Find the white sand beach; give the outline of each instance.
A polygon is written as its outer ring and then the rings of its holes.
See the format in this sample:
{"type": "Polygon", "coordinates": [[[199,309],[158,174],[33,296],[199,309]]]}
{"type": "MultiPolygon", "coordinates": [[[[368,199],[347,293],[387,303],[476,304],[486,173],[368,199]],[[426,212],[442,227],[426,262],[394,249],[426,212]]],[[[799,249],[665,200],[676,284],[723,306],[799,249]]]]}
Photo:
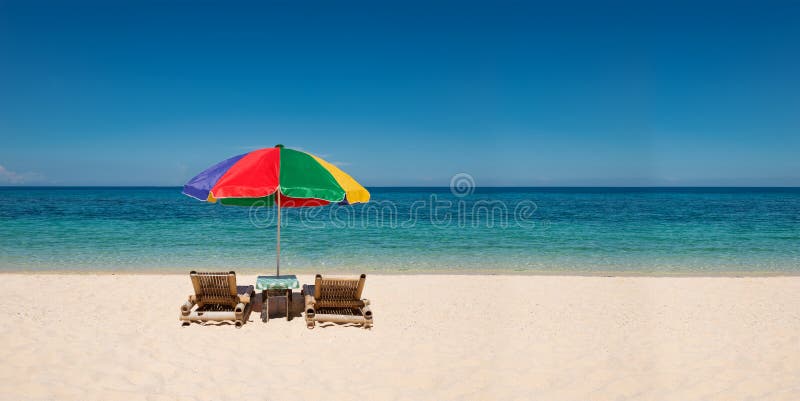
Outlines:
{"type": "MultiPolygon", "coordinates": [[[[214,324],[181,327],[178,320],[179,306],[192,289],[187,275],[3,274],[0,296],[0,400],[177,400],[398,399],[402,400],[489,399],[518,400],[795,400],[800,399],[800,277],[625,277],[370,275],[363,295],[372,300],[376,326],[371,330],[334,325],[308,330],[299,316],[288,322],[276,316],[265,325],[254,312],[242,329],[214,324]]],[[[239,283],[254,283],[254,275],[239,275],[239,283]]],[[[312,276],[300,276],[302,282],[311,282],[312,276]]],[[[295,296],[298,316],[302,308],[295,296]]]]}

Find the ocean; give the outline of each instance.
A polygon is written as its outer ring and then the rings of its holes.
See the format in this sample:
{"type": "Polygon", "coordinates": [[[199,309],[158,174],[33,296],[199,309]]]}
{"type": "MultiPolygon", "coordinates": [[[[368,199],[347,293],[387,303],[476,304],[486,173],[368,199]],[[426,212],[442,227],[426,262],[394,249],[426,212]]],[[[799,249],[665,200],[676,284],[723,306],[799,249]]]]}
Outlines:
{"type": "MultiPolygon", "coordinates": [[[[465,188],[380,188],[370,188],[372,202],[365,204],[282,210],[281,273],[347,272],[426,273],[687,274],[800,274],[800,188],[465,188]]],[[[192,269],[229,270],[270,273],[275,269],[276,209],[229,207],[201,202],[181,194],[181,188],[123,187],[86,188],[4,187],[0,189],[0,271],[26,271],[185,272],[192,269]]]]}

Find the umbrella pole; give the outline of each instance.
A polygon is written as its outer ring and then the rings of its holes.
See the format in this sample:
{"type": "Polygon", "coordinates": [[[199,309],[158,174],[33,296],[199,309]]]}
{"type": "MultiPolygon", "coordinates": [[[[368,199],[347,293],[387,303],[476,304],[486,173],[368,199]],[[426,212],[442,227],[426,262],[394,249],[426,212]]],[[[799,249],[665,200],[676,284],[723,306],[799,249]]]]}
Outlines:
{"type": "Polygon", "coordinates": [[[280,276],[280,237],[281,221],[280,198],[280,189],[278,189],[276,197],[277,199],[277,232],[276,251],[277,249],[276,256],[276,276],[280,276]]]}

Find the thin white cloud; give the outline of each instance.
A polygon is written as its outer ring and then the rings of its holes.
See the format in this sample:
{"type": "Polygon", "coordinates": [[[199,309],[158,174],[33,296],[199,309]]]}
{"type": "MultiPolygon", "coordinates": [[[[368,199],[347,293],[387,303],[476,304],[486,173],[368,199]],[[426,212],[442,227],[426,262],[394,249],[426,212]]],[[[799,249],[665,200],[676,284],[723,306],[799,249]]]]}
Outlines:
{"type": "Polygon", "coordinates": [[[0,183],[11,184],[22,184],[39,181],[43,179],[42,175],[38,173],[30,172],[19,173],[14,171],[9,170],[0,164],[0,183]]]}
{"type": "Polygon", "coordinates": [[[348,162],[338,161],[331,161],[330,163],[339,167],[342,167],[351,165],[353,163],[348,162]]]}

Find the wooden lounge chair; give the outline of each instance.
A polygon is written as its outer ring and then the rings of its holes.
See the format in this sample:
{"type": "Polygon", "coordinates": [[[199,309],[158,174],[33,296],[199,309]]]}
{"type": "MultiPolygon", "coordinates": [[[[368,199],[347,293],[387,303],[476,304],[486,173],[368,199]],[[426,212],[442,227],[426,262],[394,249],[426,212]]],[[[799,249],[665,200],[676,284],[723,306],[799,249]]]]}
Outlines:
{"type": "Polygon", "coordinates": [[[360,299],[365,283],[366,275],[362,274],[359,279],[337,278],[324,278],[318,274],[315,279],[315,285],[304,285],[302,292],[305,298],[305,320],[309,329],[313,329],[316,322],[353,323],[360,324],[367,328],[373,327],[373,315],[369,306],[370,302],[366,299],[360,299]]]}
{"type": "Polygon", "coordinates": [[[235,272],[231,271],[227,273],[219,272],[215,273],[191,271],[190,276],[195,293],[181,306],[180,319],[184,325],[188,325],[192,322],[219,321],[233,321],[237,328],[242,326],[247,312],[250,308],[250,301],[254,293],[254,286],[237,286],[235,272]]]}

